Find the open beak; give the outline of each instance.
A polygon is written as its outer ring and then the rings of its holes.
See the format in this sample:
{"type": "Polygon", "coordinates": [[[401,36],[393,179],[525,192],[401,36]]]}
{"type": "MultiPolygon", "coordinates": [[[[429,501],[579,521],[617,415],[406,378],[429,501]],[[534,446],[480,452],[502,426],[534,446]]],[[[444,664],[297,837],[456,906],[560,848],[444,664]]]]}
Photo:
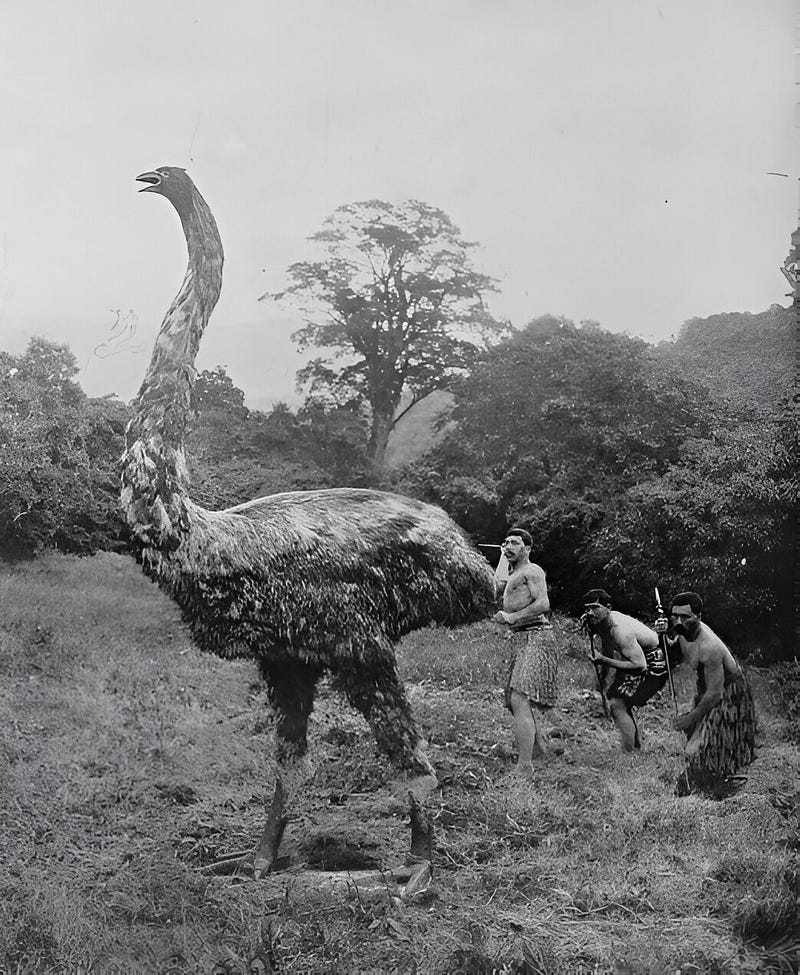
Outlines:
{"type": "Polygon", "coordinates": [[[134,179],[137,181],[147,183],[139,192],[157,191],[160,188],[161,178],[156,172],[147,172],[142,174],[141,174],[134,179]]]}

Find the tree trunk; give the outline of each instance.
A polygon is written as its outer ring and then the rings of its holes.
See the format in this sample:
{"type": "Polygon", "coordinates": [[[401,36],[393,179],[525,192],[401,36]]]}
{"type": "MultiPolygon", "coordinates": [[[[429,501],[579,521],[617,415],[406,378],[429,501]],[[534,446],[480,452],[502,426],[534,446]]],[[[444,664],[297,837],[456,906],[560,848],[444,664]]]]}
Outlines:
{"type": "Polygon", "coordinates": [[[383,415],[373,411],[370,434],[369,447],[370,458],[376,472],[381,473],[385,466],[385,459],[389,436],[393,427],[393,414],[383,415]]]}

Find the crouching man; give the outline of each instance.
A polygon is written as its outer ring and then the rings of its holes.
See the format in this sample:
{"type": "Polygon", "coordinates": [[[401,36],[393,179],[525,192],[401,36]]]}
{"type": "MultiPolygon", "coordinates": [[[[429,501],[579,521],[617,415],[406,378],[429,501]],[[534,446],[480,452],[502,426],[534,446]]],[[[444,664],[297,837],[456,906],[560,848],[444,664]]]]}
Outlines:
{"type": "Polygon", "coordinates": [[[638,727],[633,709],[641,707],[663,688],[667,680],[668,673],[658,634],[637,619],[612,609],[610,595],[602,589],[592,589],[584,597],[585,616],[591,631],[601,638],[603,651],[593,657],[595,665],[603,665],[614,669],[615,673],[607,693],[613,719],[620,734],[624,751],[629,752],[641,747],[638,727]]]}
{"type": "Polygon", "coordinates": [[[753,760],[756,719],[752,694],[741,667],[725,644],[702,619],[703,601],[697,593],[685,592],[677,594],[671,601],[670,615],[671,629],[678,642],[683,659],[696,673],[696,692],[691,710],[678,715],[673,722],[675,728],[685,732],[687,738],[685,774],[681,775],[677,787],[679,795],[696,790],[717,794],[724,782],[753,760]]]}

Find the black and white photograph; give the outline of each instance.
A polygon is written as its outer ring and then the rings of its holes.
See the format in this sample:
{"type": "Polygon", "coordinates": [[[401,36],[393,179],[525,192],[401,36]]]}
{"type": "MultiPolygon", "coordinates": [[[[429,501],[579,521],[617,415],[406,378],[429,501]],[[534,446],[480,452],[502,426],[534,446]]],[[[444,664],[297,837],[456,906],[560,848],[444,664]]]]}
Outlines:
{"type": "Polygon", "coordinates": [[[793,975],[800,963],[800,0],[2,0],[0,41],[0,975],[793,975]]]}

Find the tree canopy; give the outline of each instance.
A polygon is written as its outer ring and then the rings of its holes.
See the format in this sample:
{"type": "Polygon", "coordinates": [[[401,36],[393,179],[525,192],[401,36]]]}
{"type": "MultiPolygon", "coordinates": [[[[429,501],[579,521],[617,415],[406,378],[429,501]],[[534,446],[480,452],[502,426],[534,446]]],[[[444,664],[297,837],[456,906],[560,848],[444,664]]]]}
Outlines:
{"type": "Polygon", "coordinates": [[[207,415],[214,411],[226,412],[234,416],[246,416],[248,412],[244,404],[245,396],[244,391],[235,386],[224,366],[216,366],[213,370],[202,370],[198,375],[192,390],[191,404],[192,410],[196,413],[203,413],[207,415]]]}
{"type": "Polygon", "coordinates": [[[568,467],[580,485],[594,480],[596,467],[634,478],[644,469],[657,468],[676,454],[677,445],[703,422],[701,412],[709,403],[703,389],[657,361],[645,340],[603,330],[592,323],[578,326],[568,320],[547,316],[536,320],[490,351],[459,388],[452,418],[480,449],[507,468],[511,456],[533,456],[550,472],[568,467]]]}
{"type": "Polygon", "coordinates": [[[396,204],[373,200],[340,206],[325,222],[324,228],[309,239],[323,249],[323,259],[293,264],[288,271],[290,285],[281,293],[264,297],[296,299],[306,323],[294,336],[301,349],[327,349],[297,375],[317,399],[327,394],[338,405],[366,409],[370,424],[369,451],[375,466],[381,469],[390,432],[398,420],[402,394],[407,393],[404,413],[434,390],[447,387],[456,376],[465,374],[482,344],[503,329],[486,308],[485,296],[496,288],[493,279],[471,267],[470,252],[476,245],[463,239],[457,227],[443,211],[415,199],[396,204]]]}
{"type": "Polygon", "coordinates": [[[715,397],[726,404],[726,412],[739,414],[762,410],[772,411],[781,400],[788,396],[793,385],[793,352],[796,326],[794,309],[775,304],[761,313],[727,313],[691,319],[684,323],[673,341],[661,343],[656,349],[667,360],[675,361],[679,356],[687,371],[709,388],[715,397]]]}
{"type": "MultiPolygon", "coordinates": [[[[756,378],[762,374],[758,353],[749,349],[754,394],[730,402],[735,381],[720,369],[713,387],[706,380],[707,359],[666,354],[680,342],[654,347],[639,339],[602,330],[597,325],[544,316],[490,350],[454,390],[455,402],[442,419],[443,441],[406,471],[400,485],[444,506],[482,541],[495,541],[513,523],[529,528],[534,538],[534,556],[547,570],[557,605],[578,608],[581,592],[598,585],[613,592],[617,607],[639,613],[651,604],[656,584],[666,598],[671,590],[695,588],[705,594],[713,624],[734,643],[757,641],[770,652],[788,641],[785,628],[791,603],[791,527],[797,491],[794,466],[777,405],[770,410],[756,378]]],[[[745,364],[721,342],[719,361],[735,372],[745,364]]],[[[735,345],[742,339],[734,331],[728,340],[735,345]]]]}
{"type": "Polygon", "coordinates": [[[526,524],[536,539],[538,551],[546,550],[554,577],[574,577],[574,560],[619,493],[637,481],[662,472],[678,455],[679,445],[689,435],[701,433],[708,427],[704,409],[708,401],[702,390],[675,373],[662,369],[645,341],[605,331],[590,323],[580,327],[567,320],[545,315],[485,353],[472,372],[455,390],[455,403],[447,416],[448,432],[441,444],[414,471],[411,482],[455,513],[475,531],[474,516],[499,533],[511,522],[526,524]]]}
{"type": "Polygon", "coordinates": [[[681,447],[679,457],[658,477],[650,477],[628,488],[588,543],[583,563],[596,566],[623,591],[645,595],[650,587],[660,583],[667,591],[694,590],[705,594],[705,616],[714,628],[734,646],[746,642],[774,648],[785,639],[792,584],[792,514],[795,506],[789,491],[790,476],[776,423],[764,419],[717,426],[709,437],[688,439],[681,447]]]}

